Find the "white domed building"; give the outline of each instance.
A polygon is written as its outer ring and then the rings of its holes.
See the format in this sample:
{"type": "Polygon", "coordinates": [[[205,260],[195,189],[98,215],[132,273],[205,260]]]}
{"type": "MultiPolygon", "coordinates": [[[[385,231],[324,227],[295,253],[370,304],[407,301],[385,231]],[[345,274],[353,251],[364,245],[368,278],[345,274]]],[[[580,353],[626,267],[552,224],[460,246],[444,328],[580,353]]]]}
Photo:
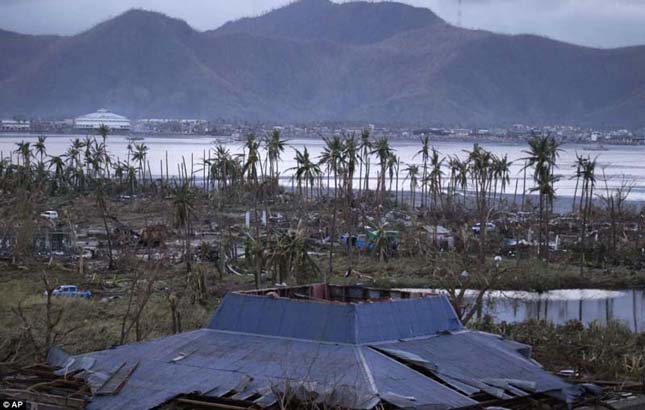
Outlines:
{"type": "Polygon", "coordinates": [[[130,130],[131,126],[130,120],[126,117],[112,113],[105,109],[100,109],[96,112],[78,117],[74,120],[74,125],[76,129],[97,130],[103,125],[107,126],[111,130],[120,130],[125,131],[130,130]]]}

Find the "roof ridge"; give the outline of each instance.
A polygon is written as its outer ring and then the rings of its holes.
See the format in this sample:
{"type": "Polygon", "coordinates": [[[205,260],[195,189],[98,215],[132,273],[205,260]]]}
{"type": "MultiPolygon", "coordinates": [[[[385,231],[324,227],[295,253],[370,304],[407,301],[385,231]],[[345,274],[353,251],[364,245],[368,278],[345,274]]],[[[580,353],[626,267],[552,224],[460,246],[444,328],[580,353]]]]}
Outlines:
{"type": "Polygon", "coordinates": [[[362,370],[362,373],[369,386],[370,391],[373,393],[376,398],[380,397],[379,395],[379,391],[371,371],[367,363],[363,354],[362,346],[353,346],[354,352],[362,370]]]}

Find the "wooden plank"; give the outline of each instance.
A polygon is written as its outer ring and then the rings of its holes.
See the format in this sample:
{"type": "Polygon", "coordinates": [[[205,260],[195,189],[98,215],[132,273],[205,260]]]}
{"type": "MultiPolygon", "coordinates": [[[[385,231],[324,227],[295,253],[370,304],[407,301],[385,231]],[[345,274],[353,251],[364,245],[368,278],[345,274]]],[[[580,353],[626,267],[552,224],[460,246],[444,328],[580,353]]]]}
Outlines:
{"type": "Polygon", "coordinates": [[[97,391],[94,395],[113,395],[118,394],[140,362],[136,362],[131,365],[127,365],[127,363],[124,363],[113,373],[110,376],[106,381],[97,391]]]}

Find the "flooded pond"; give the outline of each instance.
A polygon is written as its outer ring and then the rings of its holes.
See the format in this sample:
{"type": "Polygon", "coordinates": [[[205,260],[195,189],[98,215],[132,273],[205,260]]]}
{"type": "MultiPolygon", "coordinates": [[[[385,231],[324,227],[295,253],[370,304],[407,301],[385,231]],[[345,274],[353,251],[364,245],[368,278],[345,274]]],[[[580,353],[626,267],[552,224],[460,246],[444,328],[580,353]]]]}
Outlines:
{"type": "MultiPolygon", "coordinates": [[[[519,291],[491,291],[487,293],[485,306],[482,310],[482,314],[490,314],[496,322],[506,322],[511,323],[520,322],[531,319],[545,320],[557,324],[562,324],[571,320],[578,320],[586,324],[596,321],[605,325],[609,320],[617,320],[623,323],[633,331],[640,332],[645,331],[645,290],[641,289],[613,290],[587,289],[568,289],[566,290],[554,290],[542,293],[519,291]]],[[[414,289],[418,291],[430,291],[426,289],[414,289]]]]}

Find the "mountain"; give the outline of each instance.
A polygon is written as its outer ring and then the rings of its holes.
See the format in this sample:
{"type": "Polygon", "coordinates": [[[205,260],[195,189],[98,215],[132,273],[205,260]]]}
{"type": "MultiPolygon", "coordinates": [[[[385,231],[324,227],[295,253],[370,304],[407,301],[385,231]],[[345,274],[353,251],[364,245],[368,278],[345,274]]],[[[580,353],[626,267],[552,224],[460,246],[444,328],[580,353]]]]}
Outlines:
{"type": "Polygon", "coordinates": [[[256,35],[302,40],[322,40],[333,41],[345,44],[371,44],[385,39],[402,32],[419,29],[444,22],[428,9],[413,7],[398,3],[386,2],[375,3],[355,2],[338,4],[325,0],[302,0],[285,7],[278,9],[259,18],[245,18],[225,24],[220,28],[211,32],[212,34],[249,33],[256,35]]]}
{"type": "Polygon", "coordinates": [[[24,65],[28,64],[36,59],[46,51],[50,47],[58,41],[60,37],[56,36],[38,36],[26,35],[0,30],[0,54],[2,57],[0,60],[0,81],[18,72],[24,65]]]}
{"type": "Polygon", "coordinates": [[[0,115],[74,116],[102,107],[133,117],[191,117],[289,121],[340,120],[476,126],[519,123],[645,127],[645,47],[598,49],[577,46],[531,35],[510,36],[450,26],[429,10],[390,2],[354,2],[338,4],[325,0],[301,0],[261,16],[229,22],[214,31],[198,32],[182,21],[155,12],[132,10],[72,37],[28,36],[0,31],[0,58],[0,115]]]}

